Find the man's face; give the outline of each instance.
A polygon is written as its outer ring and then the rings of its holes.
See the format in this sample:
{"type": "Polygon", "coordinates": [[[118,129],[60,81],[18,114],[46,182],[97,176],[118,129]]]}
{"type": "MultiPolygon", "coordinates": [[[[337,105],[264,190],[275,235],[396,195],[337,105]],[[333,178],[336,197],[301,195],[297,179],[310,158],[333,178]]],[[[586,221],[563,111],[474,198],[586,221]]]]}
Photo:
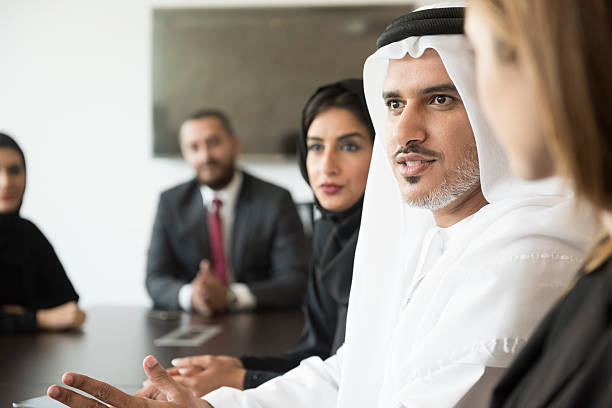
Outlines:
{"type": "Polygon", "coordinates": [[[413,206],[433,210],[444,208],[466,192],[480,188],[478,158],[474,137],[464,105],[439,56],[434,50],[429,49],[425,51],[421,57],[416,59],[408,55],[402,59],[390,61],[387,75],[383,88],[383,97],[388,110],[386,136],[388,153],[394,173],[398,180],[402,194],[408,203],[413,206]]]}
{"type": "Polygon", "coordinates": [[[215,190],[225,187],[232,179],[235,167],[235,161],[239,151],[239,143],[238,138],[230,134],[217,117],[208,117],[201,119],[189,120],[183,123],[180,130],[180,144],[183,157],[195,171],[199,181],[215,190]]]}

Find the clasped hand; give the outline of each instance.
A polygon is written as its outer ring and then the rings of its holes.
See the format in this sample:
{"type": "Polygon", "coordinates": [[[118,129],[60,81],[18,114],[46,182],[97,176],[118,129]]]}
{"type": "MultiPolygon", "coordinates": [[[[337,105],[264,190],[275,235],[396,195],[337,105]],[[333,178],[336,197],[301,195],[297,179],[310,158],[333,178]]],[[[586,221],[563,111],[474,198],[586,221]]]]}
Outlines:
{"type": "Polygon", "coordinates": [[[209,260],[201,260],[200,267],[198,274],[191,283],[193,288],[193,292],[191,298],[191,303],[192,309],[204,315],[209,316],[226,310],[227,306],[227,288],[223,283],[212,271],[209,260]]]}
{"type": "MultiPolygon", "coordinates": [[[[173,367],[168,369],[168,372],[175,381],[189,388],[195,396],[200,397],[205,395],[223,386],[227,386],[242,390],[246,372],[240,359],[234,357],[226,356],[199,355],[190,357],[178,358],[172,360],[173,367]]],[[[146,390],[152,384],[148,379],[144,384],[146,390]]]]}

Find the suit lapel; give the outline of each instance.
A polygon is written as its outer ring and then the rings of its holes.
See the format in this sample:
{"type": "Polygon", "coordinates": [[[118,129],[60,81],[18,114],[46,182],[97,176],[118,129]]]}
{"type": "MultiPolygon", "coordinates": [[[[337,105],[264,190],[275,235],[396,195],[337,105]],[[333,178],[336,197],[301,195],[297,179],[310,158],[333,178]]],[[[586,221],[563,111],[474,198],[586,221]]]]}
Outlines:
{"type": "Polygon", "coordinates": [[[193,186],[188,192],[184,198],[179,215],[181,217],[184,229],[188,232],[188,236],[193,237],[194,242],[200,253],[203,258],[210,258],[210,250],[208,242],[208,230],[207,221],[208,213],[204,205],[198,183],[195,180],[193,186]]]}
{"type": "Polygon", "coordinates": [[[238,281],[241,278],[240,273],[243,269],[240,261],[244,259],[247,248],[247,244],[249,233],[249,223],[251,208],[250,202],[251,188],[251,181],[249,175],[243,171],[243,179],[238,198],[235,205],[232,232],[230,257],[234,276],[234,280],[238,281]],[[239,257],[238,254],[244,254],[239,257]]]}

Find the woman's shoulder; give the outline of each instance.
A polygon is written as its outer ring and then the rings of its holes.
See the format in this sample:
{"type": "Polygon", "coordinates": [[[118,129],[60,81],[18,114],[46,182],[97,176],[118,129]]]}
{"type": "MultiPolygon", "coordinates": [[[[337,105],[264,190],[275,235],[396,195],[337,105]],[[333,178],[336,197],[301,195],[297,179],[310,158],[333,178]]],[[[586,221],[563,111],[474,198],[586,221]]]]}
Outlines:
{"type": "Polygon", "coordinates": [[[28,219],[24,218],[19,219],[18,227],[14,230],[16,235],[14,238],[17,240],[22,240],[26,242],[31,246],[32,245],[49,244],[46,237],[36,224],[28,219]]]}
{"type": "MultiPolygon", "coordinates": [[[[563,333],[577,341],[575,333],[583,333],[581,337],[597,336],[601,330],[610,330],[609,306],[612,302],[612,260],[610,258],[590,273],[579,272],[580,276],[572,287],[551,312],[549,320],[549,336],[561,338],[563,333]]],[[[582,339],[589,342],[592,340],[582,339]]]]}
{"type": "Polygon", "coordinates": [[[581,271],[580,276],[575,286],[568,295],[568,301],[588,301],[591,303],[606,305],[612,303],[612,257],[610,257],[592,271],[588,273],[581,271]]]}
{"type": "Polygon", "coordinates": [[[20,229],[27,233],[31,233],[40,235],[44,236],[44,235],[34,222],[26,218],[20,218],[20,229]]]}

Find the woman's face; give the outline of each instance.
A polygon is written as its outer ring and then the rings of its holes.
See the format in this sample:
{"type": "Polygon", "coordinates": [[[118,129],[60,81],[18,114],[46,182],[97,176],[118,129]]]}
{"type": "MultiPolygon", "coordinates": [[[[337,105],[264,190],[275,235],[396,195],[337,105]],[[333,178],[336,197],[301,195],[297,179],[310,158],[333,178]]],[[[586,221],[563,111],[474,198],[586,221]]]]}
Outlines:
{"type": "Polygon", "coordinates": [[[476,52],[476,74],[479,102],[499,141],[505,149],[512,170],[517,176],[527,179],[537,179],[551,176],[554,172],[554,165],[542,125],[541,105],[535,86],[518,62],[497,47],[487,21],[478,10],[470,9],[466,17],[465,30],[476,52]]]}
{"type": "Polygon", "coordinates": [[[25,188],[25,166],[19,153],[13,149],[9,148],[0,148],[0,213],[7,213],[12,212],[18,209],[22,200],[25,188]]]}
{"type": "Polygon", "coordinates": [[[373,146],[373,141],[368,128],[349,111],[341,108],[331,107],[318,114],[312,122],[307,133],[307,157],[306,164],[308,175],[312,189],[321,206],[327,210],[334,211],[343,211],[353,206],[364,194],[373,146]]]}

